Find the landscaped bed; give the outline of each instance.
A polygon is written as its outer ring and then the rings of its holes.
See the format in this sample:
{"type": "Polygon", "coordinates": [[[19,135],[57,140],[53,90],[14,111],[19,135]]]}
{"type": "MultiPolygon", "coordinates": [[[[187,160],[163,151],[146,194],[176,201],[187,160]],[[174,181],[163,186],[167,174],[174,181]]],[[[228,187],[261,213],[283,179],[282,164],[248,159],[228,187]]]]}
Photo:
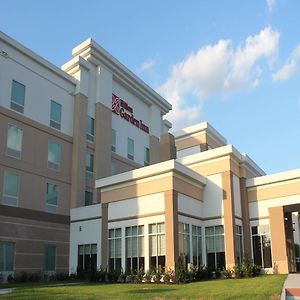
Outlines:
{"type": "Polygon", "coordinates": [[[17,287],[14,291],[6,295],[0,297],[0,299],[40,299],[44,300],[49,299],[154,299],[158,300],[163,299],[280,299],[280,295],[286,275],[265,275],[254,278],[230,279],[229,280],[221,279],[183,284],[110,284],[84,283],[80,283],[76,285],[58,285],[54,283],[40,283],[10,284],[0,285],[0,288],[17,287]]]}

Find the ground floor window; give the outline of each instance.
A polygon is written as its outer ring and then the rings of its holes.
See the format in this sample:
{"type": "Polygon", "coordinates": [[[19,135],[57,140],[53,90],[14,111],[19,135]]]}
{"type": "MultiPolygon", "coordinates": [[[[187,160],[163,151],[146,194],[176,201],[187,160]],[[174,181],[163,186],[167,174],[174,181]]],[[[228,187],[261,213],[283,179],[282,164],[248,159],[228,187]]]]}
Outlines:
{"type": "Polygon", "coordinates": [[[87,271],[96,270],[97,268],[97,244],[86,244],[84,245],[79,245],[78,248],[78,270],[81,271],[87,271]]]}
{"type": "Polygon", "coordinates": [[[121,265],[121,257],[122,253],[121,246],[121,228],[117,228],[113,229],[110,229],[109,232],[109,270],[116,270],[120,271],[122,266],[121,265]]]}
{"type": "Polygon", "coordinates": [[[183,265],[186,269],[190,261],[190,231],[189,224],[182,223],[178,223],[179,244],[179,254],[183,259],[183,265]]]}
{"type": "Polygon", "coordinates": [[[157,270],[166,268],[165,267],[166,242],[165,239],[165,223],[155,223],[153,224],[149,224],[149,243],[150,269],[157,269],[157,270]]]}
{"type": "Polygon", "coordinates": [[[254,226],[253,225],[251,229],[252,231],[252,239],[253,259],[255,264],[262,266],[262,268],[271,268],[272,266],[271,242],[269,229],[269,225],[267,223],[266,225],[254,226]]]}
{"type": "Polygon", "coordinates": [[[236,254],[238,266],[242,264],[243,256],[243,241],[242,226],[236,225],[236,254]]]}
{"type": "Polygon", "coordinates": [[[219,226],[214,226],[206,227],[205,230],[206,247],[207,261],[207,267],[212,270],[224,268],[225,266],[225,255],[224,234],[224,229],[223,225],[217,225],[219,226]]]}
{"type": "Polygon", "coordinates": [[[0,242],[0,272],[9,272],[14,270],[14,260],[15,248],[15,244],[11,242],[0,242]]]}
{"type": "Polygon", "coordinates": [[[144,225],[140,225],[138,226],[134,226],[126,227],[125,231],[126,257],[126,270],[127,272],[132,271],[137,271],[142,269],[144,270],[145,259],[144,256],[144,225]]]}
{"type": "Polygon", "coordinates": [[[192,249],[193,265],[196,266],[200,266],[202,263],[202,236],[201,227],[199,226],[192,225],[192,249]]]}
{"type": "Polygon", "coordinates": [[[45,245],[44,248],[44,271],[49,272],[55,272],[56,268],[56,246],[54,245],[45,245]]]}

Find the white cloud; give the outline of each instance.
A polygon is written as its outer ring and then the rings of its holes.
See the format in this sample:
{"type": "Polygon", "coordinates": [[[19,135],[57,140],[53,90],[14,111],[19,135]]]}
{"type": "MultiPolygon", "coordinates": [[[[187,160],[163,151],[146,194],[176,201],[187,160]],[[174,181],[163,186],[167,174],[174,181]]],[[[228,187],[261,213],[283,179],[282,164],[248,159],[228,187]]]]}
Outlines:
{"type": "Polygon", "coordinates": [[[173,124],[175,129],[192,124],[198,119],[201,113],[201,106],[203,99],[215,94],[225,96],[243,89],[253,88],[260,84],[260,80],[262,73],[262,69],[257,62],[262,59],[271,59],[273,55],[277,52],[279,40],[279,33],[268,26],[256,35],[247,37],[244,43],[235,48],[230,40],[219,40],[216,44],[203,46],[195,52],[191,53],[183,60],[172,66],[169,78],[166,81],[159,89],[160,93],[173,104],[173,111],[167,116],[173,124]]]}
{"type": "Polygon", "coordinates": [[[300,43],[293,51],[290,55],[285,65],[279,70],[275,73],[274,73],[272,77],[274,81],[282,81],[290,79],[292,76],[297,70],[300,60],[300,43]]]}
{"type": "Polygon", "coordinates": [[[268,11],[269,9],[270,13],[273,9],[276,3],[276,0],[267,0],[268,11]]]}
{"type": "Polygon", "coordinates": [[[142,64],[140,68],[141,71],[147,71],[151,69],[155,66],[156,62],[154,58],[149,58],[151,59],[148,59],[144,62],[142,64]]]}

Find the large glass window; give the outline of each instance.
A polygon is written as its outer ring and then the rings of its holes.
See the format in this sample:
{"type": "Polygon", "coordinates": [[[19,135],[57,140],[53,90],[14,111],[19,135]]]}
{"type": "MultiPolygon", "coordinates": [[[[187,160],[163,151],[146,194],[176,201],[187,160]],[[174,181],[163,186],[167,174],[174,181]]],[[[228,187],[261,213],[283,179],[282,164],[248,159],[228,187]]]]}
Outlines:
{"type": "Polygon", "coordinates": [[[134,160],[134,140],[130,138],[127,138],[127,157],[132,160],[134,160]]]}
{"type": "Polygon", "coordinates": [[[58,188],[56,184],[48,183],[46,185],[46,210],[52,212],[56,212],[58,200],[58,188]]]}
{"type": "Polygon", "coordinates": [[[86,244],[84,245],[79,245],[78,248],[78,270],[81,271],[86,271],[88,272],[92,270],[96,270],[97,268],[97,244],[86,244]]]}
{"type": "Polygon", "coordinates": [[[88,140],[92,142],[94,142],[94,118],[93,118],[89,116],[87,116],[87,136],[86,134],[87,140],[88,140]]]}
{"type": "Polygon", "coordinates": [[[21,159],[22,143],[23,130],[11,124],[8,125],[7,138],[7,143],[6,154],[9,156],[11,156],[19,159],[20,157],[21,159]]]}
{"type": "Polygon", "coordinates": [[[178,223],[179,243],[179,255],[182,256],[183,260],[183,264],[186,269],[187,267],[190,262],[190,231],[189,224],[182,223],[178,223]]]}
{"type": "Polygon", "coordinates": [[[236,225],[236,252],[237,262],[240,266],[242,264],[243,256],[243,241],[242,226],[236,225]]]}
{"type": "Polygon", "coordinates": [[[137,271],[143,269],[144,271],[144,265],[145,261],[144,256],[144,226],[142,225],[138,225],[140,226],[136,226],[126,227],[125,235],[126,251],[126,270],[127,272],[132,271],[137,271]]]}
{"type": "Polygon", "coordinates": [[[92,153],[87,152],[86,155],[86,171],[93,173],[91,172],[93,172],[94,156],[92,153]]]}
{"type": "Polygon", "coordinates": [[[12,272],[14,269],[14,260],[15,248],[15,244],[11,242],[0,242],[0,272],[12,272]]]}
{"type": "Polygon", "coordinates": [[[205,230],[206,245],[207,259],[207,267],[212,270],[219,269],[225,267],[225,255],[224,234],[224,230],[223,225],[218,225],[220,226],[214,226],[206,227],[205,230]]]}
{"type": "Polygon", "coordinates": [[[116,152],[116,137],[117,139],[116,134],[116,130],[114,129],[112,129],[112,141],[111,150],[114,152],[116,152]]]}
{"type": "Polygon", "coordinates": [[[93,193],[89,191],[85,191],[85,206],[88,206],[93,204],[93,193]]]}
{"type": "Polygon", "coordinates": [[[265,225],[255,226],[252,227],[252,239],[253,257],[254,263],[258,265],[262,266],[262,268],[272,268],[272,263],[271,242],[269,228],[268,224],[265,225]]]}
{"type": "Polygon", "coordinates": [[[15,110],[21,113],[24,113],[25,95],[25,85],[22,84],[14,80],[12,81],[11,96],[11,103],[10,105],[11,109],[15,110]]]}
{"type": "Polygon", "coordinates": [[[48,143],[48,168],[56,170],[58,170],[60,166],[61,156],[61,145],[53,141],[49,140],[48,143]]]}
{"type": "Polygon", "coordinates": [[[55,272],[56,268],[56,246],[54,245],[45,245],[44,250],[44,271],[49,272],[55,272]]]}
{"type": "Polygon", "coordinates": [[[61,129],[61,114],[62,108],[61,104],[58,103],[52,100],[51,99],[50,117],[50,126],[59,130],[61,129]]]}
{"type": "Polygon", "coordinates": [[[201,227],[199,226],[192,225],[192,249],[193,265],[196,266],[201,266],[202,264],[202,236],[201,227]]]}
{"type": "Polygon", "coordinates": [[[149,224],[149,248],[150,264],[150,268],[153,269],[159,270],[160,269],[164,269],[165,267],[166,244],[165,237],[165,223],[155,223],[153,224],[149,224]]]}
{"type": "Polygon", "coordinates": [[[116,270],[120,271],[121,269],[121,256],[122,252],[121,247],[121,228],[118,228],[114,229],[110,229],[109,232],[109,236],[108,241],[109,239],[109,270],[116,270]]]}
{"type": "Polygon", "coordinates": [[[5,171],[4,173],[3,192],[3,204],[9,205],[16,206],[18,205],[19,189],[19,185],[20,179],[19,175],[9,171],[5,171]]]}
{"type": "Polygon", "coordinates": [[[148,166],[150,163],[150,152],[149,148],[145,147],[144,148],[144,166],[148,166]]]}

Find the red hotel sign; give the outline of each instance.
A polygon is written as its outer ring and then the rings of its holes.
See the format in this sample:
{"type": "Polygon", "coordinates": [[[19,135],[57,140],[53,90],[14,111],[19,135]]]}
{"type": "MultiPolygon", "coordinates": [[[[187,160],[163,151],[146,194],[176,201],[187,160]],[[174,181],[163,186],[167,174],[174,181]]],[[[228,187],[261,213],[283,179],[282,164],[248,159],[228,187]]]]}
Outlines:
{"type": "Polygon", "coordinates": [[[149,127],[144,124],[142,120],[139,120],[135,118],[133,112],[133,108],[129,106],[127,102],[123,100],[119,97],[114,94],[112,94],[112,112],[129,122],[138,128],[149,134],[149,127]]]}

